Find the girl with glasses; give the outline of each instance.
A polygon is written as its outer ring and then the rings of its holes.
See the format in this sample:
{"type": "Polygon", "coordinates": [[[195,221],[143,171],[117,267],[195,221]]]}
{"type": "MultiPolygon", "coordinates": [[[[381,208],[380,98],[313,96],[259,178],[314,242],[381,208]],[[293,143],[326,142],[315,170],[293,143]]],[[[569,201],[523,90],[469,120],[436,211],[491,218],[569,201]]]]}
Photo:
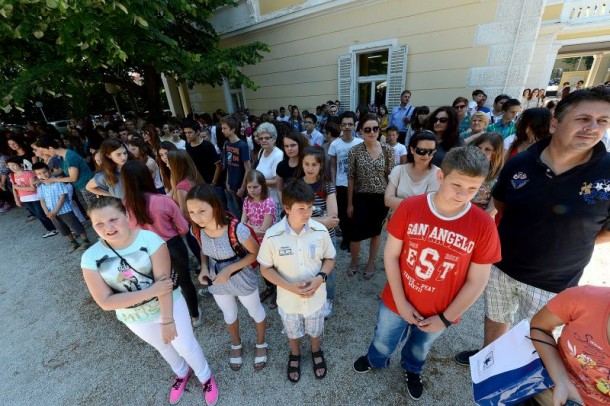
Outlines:
{"type": "Polygon", "coordinates": [[[362,240],[371,239],[368,259],[364,275],[365,280],[371,279],[374,273],[374,267],[377,253],[381,243],[381,235],[382,224],[387,215],[388,209],[383,201],[389,175],[395,164],[393,149],[387,145],[380,143],[377,139],[380,129],[379,121],[376,115],[369,114],[359,121],[359,128],[360,136],[365,141],[351,148],[348,155],[348,193],[347,216],[352,219],[353,223],[350,246],[351,260],[348,270],[348,276],[354,276],[357,272],[360,249],[362,240]]]}
{"type": "Polygon", "coordinates": [[[432,132],[427,130],[416,132],[410,139],[406,164],[397,166],[391,171],[385,193],[385,205],[393,211],[395,211],[403,200],[409,197],[435,192],[439,189],[439,184],[437,178],[438,167],[432,164],[432,158],[436,151],[437,145],[436,135],[432,132]]]}
{"type": "Polygon", "coordinates": [[[443,106],[438,108],[429,115],[426,129],[436,133],[438,143],[437,150],[434,155],[431,163],[439,167],[446,153],[452,148],[465,145],[459,137],[459,120],[454,108],[450,106],[443,106]]]}

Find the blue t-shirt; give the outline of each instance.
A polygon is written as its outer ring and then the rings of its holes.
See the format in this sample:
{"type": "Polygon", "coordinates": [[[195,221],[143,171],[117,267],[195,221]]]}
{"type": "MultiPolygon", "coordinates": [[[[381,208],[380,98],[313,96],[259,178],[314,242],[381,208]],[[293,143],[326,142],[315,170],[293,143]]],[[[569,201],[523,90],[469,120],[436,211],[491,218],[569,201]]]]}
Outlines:
{"type": "Polygon", "coordinates": [[[93,176],[92,172],[86,161],[77,153],[67,149],[65,158],[63,161],[63,170],[66,176],[69,176],[69,168],[74,167],[78,169],[78,177],[76,181],[72,183],[73,187],[77,190],[81,190],[85,189],[86,184],[90,181],[93,176]]]}
{"type": "Polygon", "coordinates": [[[242,185],[245,174],[244,162],[250,161],[250,153],[248,145],[246,142],[241,139],[234,143],[227,141],[224,146],[223,151],[223,163],[227,170],[227,176],[229,188],[233,191],[236,192],[242,185]]]}

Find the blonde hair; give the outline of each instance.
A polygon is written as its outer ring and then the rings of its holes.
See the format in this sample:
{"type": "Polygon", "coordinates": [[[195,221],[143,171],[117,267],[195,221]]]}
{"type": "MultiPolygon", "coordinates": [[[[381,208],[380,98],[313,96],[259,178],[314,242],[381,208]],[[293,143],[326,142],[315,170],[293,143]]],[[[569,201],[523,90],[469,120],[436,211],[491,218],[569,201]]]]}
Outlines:
{"type": "Polygon", "coordinates": [[[490,119],[488,114],[481,111],[478,111],[471,115],[469,123],[470,125],[473,119],[473,118],[477,117],[483,119],[484,123],[485,121],[485,126],[486,128],[489,124],[490,119]]]}

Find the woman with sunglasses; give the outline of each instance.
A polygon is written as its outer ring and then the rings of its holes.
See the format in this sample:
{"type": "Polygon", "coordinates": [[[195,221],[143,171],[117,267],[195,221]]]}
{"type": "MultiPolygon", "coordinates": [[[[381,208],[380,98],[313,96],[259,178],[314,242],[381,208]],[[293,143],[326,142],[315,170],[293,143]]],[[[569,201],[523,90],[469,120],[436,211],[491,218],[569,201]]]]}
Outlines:
{"type": "Polygon", "coordinates": [[[435,154],[437,146],[437,140],[436,135],[432,132],[427,130],[423,130],[416,133],[411,137],[407,153],[407,164],[395,166],[390,174],[384,197],[385,205],[393,211],[395,211],[402,201],[406,198],[437,191],[440,187],[436,176],[439,168],[431,163],[433,155],[435,154]]]}
{"type": "Polygon", "coordinates": [[[442,161],[446,153],[451,149],[455,147],[463,146],[464,142],[459,137],[459,120],[454,108],[450,106],[442,106],[433,111],[428,118],[427,129],[435,133],[437,137],[438,144],[437,149],[432,159],[432,164],[440,167],[442,161]]]}
{"type": "Polygon", "coordinates": [[[471,114],[468,114],[468,106],[469,100],[463,97],[457,97],[453,102],[452,106],[456,113],[459,123],[459,132],[460,134],[468,130],[471,116],[471,114]]]}
{"type": "Polygon", "coordinates": [[[377,116],[372,113],[363,117],[359,122],[360,137],[365,141],[351,148],[348,154],[348,194],[347,216],[352,219],[353,223],[350,246],[351,260],[347,276],[354,276],[357,272],[361,241],[371,238],[368,260],[363,279],[372,279],[376,257],[381,243],[381,235],[382,224],[387,215],[388,209],[383,201],[388,177],[395,164],[393,149],[387,145],[380,143],[377,139],[380,130],[380,126],[377,116]]]}

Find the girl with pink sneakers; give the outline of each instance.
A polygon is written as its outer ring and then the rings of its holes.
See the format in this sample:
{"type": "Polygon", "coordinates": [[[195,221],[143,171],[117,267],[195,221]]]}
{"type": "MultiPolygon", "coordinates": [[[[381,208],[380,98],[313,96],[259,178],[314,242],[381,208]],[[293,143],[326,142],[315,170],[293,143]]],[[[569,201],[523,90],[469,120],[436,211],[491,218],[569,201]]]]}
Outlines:
{"type": "Polygon", "coordinates": [[[101,197],[90,202],[88,213],[93,227],[100,239],[83,254],[81,265],[85,282],[94,300],[104,310],[114,310],[118,318],[135,334],[155,348],[168,363],[176,376],[170,390],[169,399],[170,404],[176,404],[181,399],[191,373],[195,373],[203,391],[205,401],[208,406],[214,405],[218,398],[218,388],[200,345],[194,336],[187,306],[177,282],[176,274],[172,271],[168,248],[164,240],[152,231],[129,227],[129,217],[121,200],[113,197],[101,197]]]}

